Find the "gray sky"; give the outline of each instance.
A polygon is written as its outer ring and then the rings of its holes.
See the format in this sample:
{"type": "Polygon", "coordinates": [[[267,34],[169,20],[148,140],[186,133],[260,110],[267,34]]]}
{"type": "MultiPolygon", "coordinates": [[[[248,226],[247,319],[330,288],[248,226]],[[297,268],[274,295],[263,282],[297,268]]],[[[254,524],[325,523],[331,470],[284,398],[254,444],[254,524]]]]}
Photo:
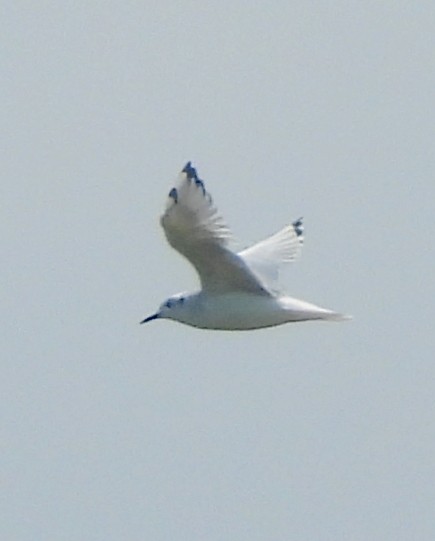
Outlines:
{"type": "Polygon", "coordinates": [[[1,235],[5,262],[2,301],[1,538],[8,541],[142,541],[242,541],[433,540],[435,535],[434,314],[434,164],[435,10],[433,2],[393,1],[376,2],[146,2],[12,2],[4,4],[1,17],[3,138],[1,235]],[[138,325],[168,295],[197,286],[193,269],[167,246],[158,223],[168,189],[186,161],[191,158],[242,246],[266,236],[302,214],[307,234],[302,259],[285,272],[282,280],[290,294],[355,316],[351,324],[306,323],[247,333],[207,332],[166,321],[138,325]]]}

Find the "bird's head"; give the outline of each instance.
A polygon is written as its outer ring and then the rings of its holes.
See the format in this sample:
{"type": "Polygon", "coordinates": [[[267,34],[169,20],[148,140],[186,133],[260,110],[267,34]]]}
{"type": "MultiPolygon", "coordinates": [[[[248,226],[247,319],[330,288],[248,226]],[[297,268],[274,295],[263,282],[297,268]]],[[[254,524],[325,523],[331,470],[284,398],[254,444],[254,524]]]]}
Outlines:
{"type": "Polygon", "coordinates": [[[169,319],[178,320],[183,319],[181,315],[185,308],[185,302],[186,298],[183,294],[179,294],[171,297],[164,301],[160,306],[157,312],[141,321],[141,324],[157,319],[169,319]]]}

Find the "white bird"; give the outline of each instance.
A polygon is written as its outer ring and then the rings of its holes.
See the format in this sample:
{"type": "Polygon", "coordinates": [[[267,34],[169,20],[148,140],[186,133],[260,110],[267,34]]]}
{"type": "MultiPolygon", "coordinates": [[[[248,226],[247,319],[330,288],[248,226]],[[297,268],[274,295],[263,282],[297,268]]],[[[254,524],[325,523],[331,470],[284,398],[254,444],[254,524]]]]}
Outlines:
{"type": "Polygon", "coordinates": [[[191,262],[200,277],[201,291],[175,295],[163,302],[156,313],[144,319],[141,324],[157,319],[171,319],[192,326],[204,329],[231,330],[248,330],[274,326],[290,322],[313,320],[344,320],[350,317],[285,295],[276,290],[275,285],[278,275],[278,267],[283,263],[292,261],[298,257],[303,243],[303,230],[302,217],[270,237],[238,253],[231,251],[228,246],[231,235],[194,168],[189,161],[180,173],[178,185],[170,190],[165,211],[161,218],[161,224],[170,245],[191,262]]]}

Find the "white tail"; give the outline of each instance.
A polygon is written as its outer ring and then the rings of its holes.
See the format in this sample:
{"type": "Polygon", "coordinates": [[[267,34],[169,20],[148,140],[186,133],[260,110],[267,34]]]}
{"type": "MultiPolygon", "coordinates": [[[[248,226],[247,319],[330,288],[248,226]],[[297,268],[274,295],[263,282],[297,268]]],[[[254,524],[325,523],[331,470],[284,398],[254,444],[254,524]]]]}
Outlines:
{"type": "Polygon", "coordinates": [[[338,322],[342,321],[351,320],[354,318],[352,316],[335,312],[329,311],[328,311],[322,316],[324,317],[320,316],[320,318],[325,320],[338,322]]]}

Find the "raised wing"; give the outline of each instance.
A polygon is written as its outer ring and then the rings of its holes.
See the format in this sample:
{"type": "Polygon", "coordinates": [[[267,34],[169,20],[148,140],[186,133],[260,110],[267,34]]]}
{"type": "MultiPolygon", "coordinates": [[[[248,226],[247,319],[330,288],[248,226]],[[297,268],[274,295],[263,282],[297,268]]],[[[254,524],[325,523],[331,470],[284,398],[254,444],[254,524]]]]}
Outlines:
{"type": "Polygon", "coordinates": [[[302,217],[273,235],[242,251],[238,254],[247,264],[257,277],[267,285],[275,287],[278,280],[279,268],[281,265],[295,260],[300,256],[304,238],[304,230],[302,217]]]}
{"type": "Polygon", "coordinates": [[[165,211],[161,218],[161,224],[170,245],[190,261],[197,271],[200,278],[202,289],[211,292],[221,293],[235,290],[267,295],[269,294],[242,258],[228,249],[228,242],[231,237],[230,231],[219,214],[194,167],[188,162],[180,174],[178,185],[170,190],[165,211]]]}

